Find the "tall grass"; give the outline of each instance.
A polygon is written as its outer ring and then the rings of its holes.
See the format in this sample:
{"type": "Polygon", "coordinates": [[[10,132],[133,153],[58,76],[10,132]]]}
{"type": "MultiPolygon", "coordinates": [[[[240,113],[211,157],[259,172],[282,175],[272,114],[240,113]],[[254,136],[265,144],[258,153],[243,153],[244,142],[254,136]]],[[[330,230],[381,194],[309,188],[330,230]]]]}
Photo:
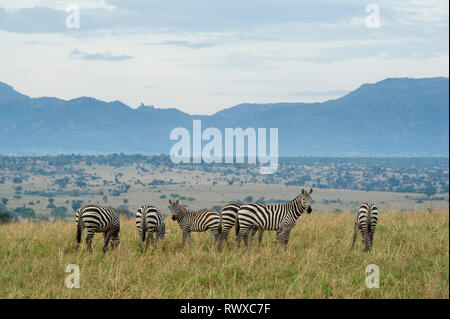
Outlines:
{"type": "Polygon", "coordinates": [[[33,224],[29,223],[0,225],[0,298],[7,298],[449,298],[449,211],[416,211],[405,213],[391,211],[380,214],[380,219],[375,236],[373,250],[368,253],[363,251],[360,234],[354,250],[350,251],[353,228],[353,215],[349,213],[303,215],[294,229],[286,252],[276,241],[274,232],[265,232],[262,247],[258,246],[256,240],[252,242],[249,250],[235,251],[234,233],[230,234],[231,249],[224,248],[222,253],[211,249],[211,233],[193,233],[193,245],[181,251],[181,233],[176,223],[166,220],[170,232],[156,250],[151,249],[141,255],[134,220],[121,220],[121,243],[118,249],[102,254],[101,250],[103,238],[99,233],[94,237],[93,254],[88,254],[84,241],[79,252],[75,254],[75,223],[62,222],[33,224]],[[80,288],[65,288],[66,268],[67,264],[78,264],[81,273],[80,288]],[[377,264],[380,270],[380,288],[368,289],[365,284],[365,267],[370,264],[377,264]]]}

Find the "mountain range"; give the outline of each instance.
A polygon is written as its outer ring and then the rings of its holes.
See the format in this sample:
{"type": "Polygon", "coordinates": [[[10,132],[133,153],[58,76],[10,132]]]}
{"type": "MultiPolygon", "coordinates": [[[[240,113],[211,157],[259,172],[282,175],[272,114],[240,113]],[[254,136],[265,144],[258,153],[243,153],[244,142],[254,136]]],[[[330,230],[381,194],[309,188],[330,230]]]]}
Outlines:
{"type": "Polygon", "coordinates": [[[107,102],[88,97],[65,100],[53,97],[32,98],[18,92],[8,85],[0,81],[0,154],[60,154],[73,153],[88,154],[111,153],[134,153],[151,154],[168,153],[175,142],[169,140],[170,132],[177,127],[184,127],[192,132],[192,120],[202,119],[202,128],[215,127],[224,132],[224,128],[278,128],[278,149],[281,156],[449,156],[449,79],[442,77],[430,78],[389,78],[373,84],[366,84],[342,97],[319,103],[300,103],[240,104],[220,111],[212,115],[191,115],[174,108],[163,109],[142,105],[138,108],[132,108],[119,101],[107,102]]]}

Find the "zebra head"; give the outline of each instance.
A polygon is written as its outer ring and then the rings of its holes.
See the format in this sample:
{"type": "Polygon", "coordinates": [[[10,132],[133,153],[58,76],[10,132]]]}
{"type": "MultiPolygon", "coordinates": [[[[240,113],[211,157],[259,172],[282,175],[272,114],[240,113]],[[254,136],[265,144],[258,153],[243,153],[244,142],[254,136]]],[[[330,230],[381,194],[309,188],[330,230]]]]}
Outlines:
{"type": "Polygon", "coordinates": [[[175,220],[179,220],[182,216],[182,209],[180,205],[179,204],[179,200],[177,199],[178,200],[171,202],[173,201],[169,200],[171,214],[172,216],[172,220],[177,221],[175,220]]]}
{"type": "Polygon", "coordinates": [[[303,189],[301,190],[301,194],[300,198],[301,206],[306,208],[306,211],[309,215],[312,211],[311,204],[311,196],[310,196],[313,191],[312,187],[309,192],[303,189]]]}
{"type": "Polygon", "coordinates": [[[170,230],[166,229],[165,224],[163,224],[160,229],[159,236],[160,239],[163,240],[166,238],[166,234],[170,232],[170,230]]]}
{"type": "Polygon", "coordinates": [[[112,248],[116,248],[118,247],[120,242],[119,236],[118,232],[117,234],[114,234],[111,238],[111,246],[112,248]]]}

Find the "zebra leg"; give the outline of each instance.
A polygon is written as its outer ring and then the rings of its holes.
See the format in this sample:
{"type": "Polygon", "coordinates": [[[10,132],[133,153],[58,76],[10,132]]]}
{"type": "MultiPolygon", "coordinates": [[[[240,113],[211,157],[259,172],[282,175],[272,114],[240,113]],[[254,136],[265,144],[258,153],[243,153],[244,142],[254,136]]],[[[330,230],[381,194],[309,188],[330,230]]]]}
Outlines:
{"type": "Polygon", "coordinates": [[[351,250],[353,250],[355,242],[356,241],[359,227],[357,223],[355,223],[354,228],[354,232],[353,239],[352,243],[351,250]]]}
{"type": "Polygon", "coordinates": [[[142,254],[143,250],[143,245],[146,238],[146,234],[145,230],[144,230],[140,228],[137,230],[139,231],[140,243],[140,251],[142,254]]]}
{"type": "Polygon", "coordinates": [[[184,249],[187,235],[187,231],[183,231],[182,236],[182,249],[184,249]]]}
{"type": "Polygon", "coordinates": [[[222,251],[223,245],[223,241],[225,240],[227,244],[228,248],[229,246],[229,244],[227,239],[228,235],[228,233],[225,234],[223,229],[222,231],[219,235],[219,239],[218,250],[221,251],[222,251]]]}
{"type": "Polygon", "coordinates": [[[259,235],[258,239],[259,245],[261,245],[264,231],[265,230],[261,229],[259,231],[259,235]]]}
{"type": "Polygon", "coordinates": [[[153,233],[149,228],[147,235],[146,244],[145,251],[149,250],[148,249],[148,247],[150,240],[153,244],[153,233]]]}
{"type": "Polygon", "coordinates": [[[219,248],[220,251],[221,241],[220,243],[221,234],[219,230],[220,229],[214,229],[212,233],[213,238],[212,243],[212,247],[213,249],[217,241],[219,248]]]}
{"type": "Polygon", "coordinates": [[[150,238],[151,244],[151,246],[155,247],[155,238],[156,236],[157,238],[157,234],[156,233],[154,237],[154,234],[152,230],[149,234],[150,234],[151,240],[150,238]]]}
{"type": "Polygon", "coordinates": [[[240,248],[240,244],[242,236],[238,234],[236,240],[236,250],[239,250],[240,248]]]}
{"type": "Polygon", "coordinates": [[[193,245],[192,244],[191,233],[191,231],[188,231],[187,236],[188,236],[189,246],[193,245]]]}
{"type": "Polygon", "coordinates": [[[258,230],[258,228],[254,227],[252,227],[249,233],[249,240],[252,241],[255,235],[258,230]]]}
{"type": "Polygon", "coordinates": [[[244,237],[244,242],[247,249],[248,249],[248,245],[250,233],[251,229],[249,228],[246,232],[245,236],[244,237]]]}
{"type": "Polygon", "coordinates": [[[290,229],[286,231],[285,232],[283,235],[283,245],[285,250],[287,250],[287,246],[290,236],[290,229]]]}
{"type": "Polygon", "coordinates": [[[158,232],[156,232],[155,237],[154,244],[154,248],[156,249],[158,241],[160,237],[160,233],[158,232]]]}
{"type": "Polygon", "coordinates": [[[212,247],[210,248],[214,248],[216,240],[216,238],[213,230],[212,232],[212,247]]]}
{"type": "Polygon", "coordinates": [[[110,239],[112,235],[112,233],[113,232],[109,231],[105,234],[104,232],[104,245],[102,250],[104,254],[107,250],[107,249],[110,239]]]}
{"type": "Polygon", "coordinates": [[[370,236],[368,232],[369,231],[366,231],[365,236],[365,251],[370,251],[371,247],[370,240],[370,236]]]}
{"type": "Polygon", "coordinates": [[[91,248],[93,238],[95,233],[92,231],[88,230],[88,235],[87,233],[86,241],[87,247],[89,252],[92,252],[92,246],[91,248]]]}
{"type": "Polygon", "coordinates": [[[228,237],[230,229],[230,228],[224,226],[222,230],[222,233],[220,235],[221,239],[220,244],[221,246],[224,240],[225,240],[227,247],[228,248],[230,248],[230,243],[229,245],[228,237]]]}

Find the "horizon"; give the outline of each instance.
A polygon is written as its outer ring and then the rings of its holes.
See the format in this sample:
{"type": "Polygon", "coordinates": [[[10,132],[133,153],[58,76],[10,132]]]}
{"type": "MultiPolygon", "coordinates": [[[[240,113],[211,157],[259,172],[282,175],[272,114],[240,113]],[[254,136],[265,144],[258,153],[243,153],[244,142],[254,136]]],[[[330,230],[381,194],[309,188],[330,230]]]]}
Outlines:
{"type": "Polygon", "coordinates": [[[302,102],[322,102],[339,97],[365,83],[375,83],[383,79],[405,77],[420,78],[448,76],[449,57],[448,50],[448,1],[418,1],[408,0],[394,3],[379,1],[373,5],[363,1],[348,2],[342,1],[331,2],[313,1],[300,3],[270,0],[261,4],[252,0],[236,1],[210,1],[199,0],[192,3],[181,1],[78,1],[78,26],[72,1],[49,0],[41,1],[0,0],[0,39],[8,49],[2,52],[3,62],[0,66],[3,81],[32,96],[54,96],[66,100],[82,96],[91,96],[104,101],[121,101],[134,109],[142,103],[160,108],[176,108],[186,113],[198,115],[210,114],[245,101],[249,103],[302,102]],[[38,74],[46,75],[35,81],[38,74]]]}
{"type": "Polygon", "coordinates": [[[32,99],[45,98],[56,98],[67,102],[73,100],[84,98],[90,98],[99,101],[107,103],[119,102],[123,104],[132,109],[136,110],[142,106],[147,107],[152,107],[156,109],[176,109],[191,116],[212,116],[217,113],[221,111],[235,107],[240,105],[265,104],[281,104],[324,103],[329,101],[338,99],[344,97],[353,92],[357,90],[363,85],[367,84],[372,85],[386,80],[393,79],[409,79],[413,80],[432,79],[438,78],[449,79],[449,76],[437,76],[435,77],[418,78],[408,77],[386,78],[376,82],[362,83],[356,88],[354,90],[348,91],[342,95],[334,98],[330,98],[322,101],[311,101],[307,102],[303,101],[297,101],[289,102],[285,101],[267,102],[241,102],[237,104],[229,106],[226,106],[221,109],[217,110],[213,113],[207,113],[203,114],[186,112],[181,109],[183,108],[179,106],[167,107],[157,107],[153,105],[149,105],[143,104],[136,106],[132,106],[127,104],[121,100],[102,100],[96,97],[83,95],[69,99],[65,99],[54,95],[50,96],[31,96],[15,88],[15,87],[4,81],[0,81],[0,84],[4,84],[12,88],[16,92],[32,99]]]}

